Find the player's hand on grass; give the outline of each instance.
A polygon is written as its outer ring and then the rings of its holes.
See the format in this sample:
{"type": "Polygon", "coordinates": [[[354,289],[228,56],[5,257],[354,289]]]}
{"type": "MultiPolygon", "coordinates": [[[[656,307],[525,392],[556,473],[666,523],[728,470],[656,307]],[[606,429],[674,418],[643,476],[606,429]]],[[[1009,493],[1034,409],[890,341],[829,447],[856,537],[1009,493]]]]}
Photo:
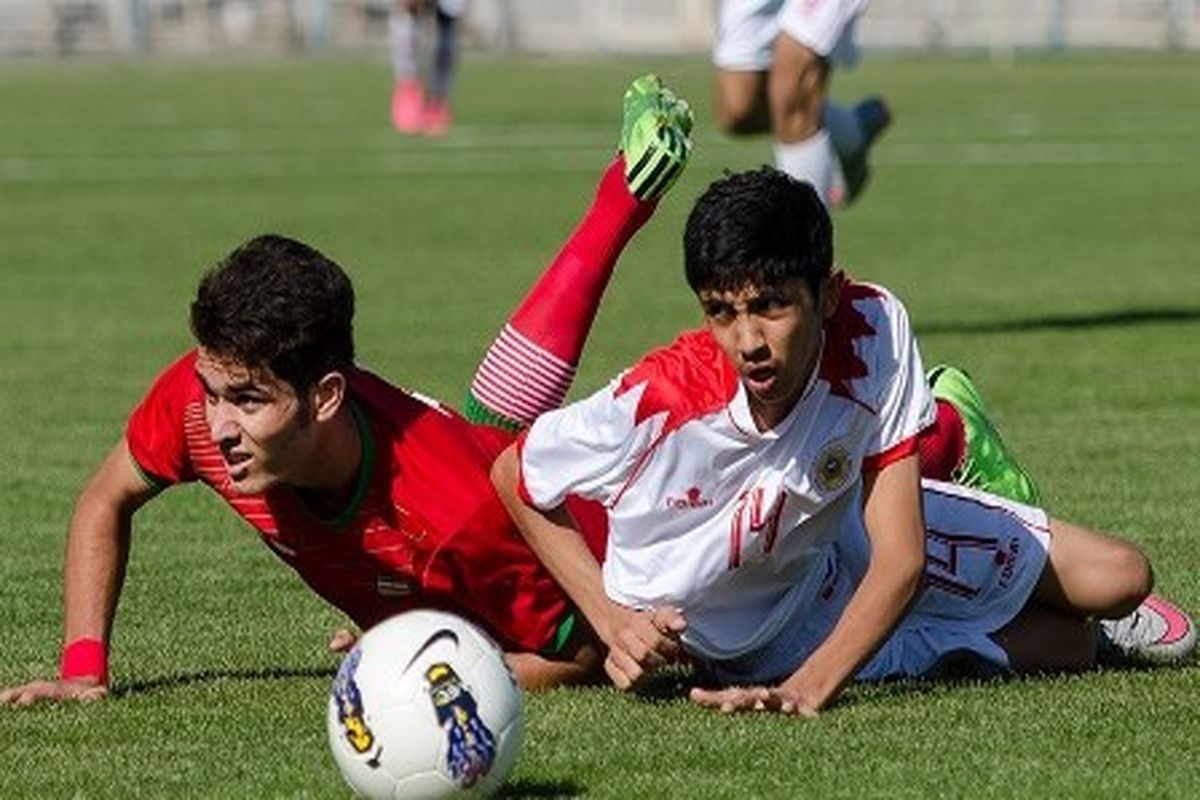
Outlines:
{"type": "Polygon", "coordinates": [[[614,605],[606,642],[609,648],[604,666],[607,674],[617,688],[624,690],[633,688],[656,670],[679,659],[681,654],[680,636],[686,628],[686,621],[678,609],[664,606],[648,610],[636,610],[614,605]]]}
{"type": "Polygon", "coordinates": [[[92,679],[74,679],[68,680],[34,681],[0,691],[0,705],[7,705],[17,707],[26,707],[41,703],[52,702],[72,701],[85,703],[103,699],[107,696],[108,690],[106,686],[92,679]]]}
{"type": "Polygon", "coordinates": [[[348,628],[339,628],[333,632],[328,643],[329,650],[336,653],[345,653],[352,649],[357,642],[359,637],[357,632],[348,628]]]}
{"type": "Polygon", "coordinates": [[[691,700],[699,705],[717,710],[722,713],[759,712],[771,712],[808,718],[816,718],[820,713],[796,694],[782,687],[748,686],[716,689],[693,688],[690,693],[691,700]]]}

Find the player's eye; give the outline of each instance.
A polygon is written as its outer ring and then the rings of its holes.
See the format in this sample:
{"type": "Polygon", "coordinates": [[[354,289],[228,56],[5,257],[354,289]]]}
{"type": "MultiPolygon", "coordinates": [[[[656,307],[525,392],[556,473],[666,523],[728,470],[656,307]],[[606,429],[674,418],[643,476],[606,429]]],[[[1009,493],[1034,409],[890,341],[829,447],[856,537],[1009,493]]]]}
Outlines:
{"type": "Polygon", "coordinates": [[[265,401],[260,397],[256,395],[244,394],[237,394],[232,400],[233,404],[240,409],[247,411],[251,411],[256,409],[263,405],[265,401]]]}
{"type": "Polygon", "coordinates": [[[724,303],[714,302],[712,303],[705,303],[702,307],[705,315],[709,318],[716,322],[728,322],[733,318],[734,314],[732,307],[724,303]]]}

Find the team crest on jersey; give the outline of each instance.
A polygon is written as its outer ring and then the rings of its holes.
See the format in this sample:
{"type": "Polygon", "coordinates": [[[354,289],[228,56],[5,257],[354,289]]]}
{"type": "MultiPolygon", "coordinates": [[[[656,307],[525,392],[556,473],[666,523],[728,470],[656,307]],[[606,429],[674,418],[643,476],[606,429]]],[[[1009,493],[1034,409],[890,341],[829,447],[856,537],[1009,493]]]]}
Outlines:
{"type": "Polygon", "coordinates": [[[333,697],[337,707],[338,720],[347,741],[356,753],[364,757],[369,767],[378,768],[382,748],[365,720],[365,710],[361,693],[356,681],[356,673],[361,657],[361,650],[355,648],[342,662],[332,688],[333,697]]]}
{"type": "Polygon", "coordinates": [[[813,471],[817,484],[826,492],[834,491],[843,487],[850,476],[850,454],[842,444],[835,442],[822,449],[814,461],[813,471]]]}
{"type": "Polygon", "coordinates": [[[479,715],[476,700],[452,667],[445,662],[436,662],[426,670],[425,676],[429,686],[430,696],[439,724],[446,733],[448,746],[447,757],[447,768],[451,778],[461,788],[469,788],[490,771],[496,754],[495,738],[479,715]]]}

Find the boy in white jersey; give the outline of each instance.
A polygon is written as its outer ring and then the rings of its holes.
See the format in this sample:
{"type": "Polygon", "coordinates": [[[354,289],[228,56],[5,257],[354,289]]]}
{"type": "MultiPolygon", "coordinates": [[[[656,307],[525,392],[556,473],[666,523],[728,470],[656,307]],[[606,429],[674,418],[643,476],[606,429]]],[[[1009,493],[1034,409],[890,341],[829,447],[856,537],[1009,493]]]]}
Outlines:
{"type": "MultiPolygon", "coordinates": [[[[766,709],[812,716],[828,705],[849,680],[926,675],[953,655],[967,653],[1008,670],[1080,669],[1095,663],[1097,637],[1092,619],[1121,619],[1144,607],[1153,579],[1146,557],[1128,542],[1049,518],[1043,510],[964,487],[922,479],[917,439],[935,422],[934,403],[903,306],[884,288],[854,282],[832,269],[832,232],[827,212],[811,186],[766,168],[720,179],[696,202],[685,232],[686,274],[704,310],[706,326],[653,353],[594,396],[541,417],[493,466],[493,481],[524,535],[609,648],[605,669],[616,685],[630,688],[652,669],[685,654],[717,687],[693,690],[693,700],[726,711],[766,709]],[[572,493],[601,502],[608,512],[609,536],[601,568],[561,506],[572,493]]],[[[1185,616],[1183,649],[1190,650],[1195,634],[1185,616]]]]}

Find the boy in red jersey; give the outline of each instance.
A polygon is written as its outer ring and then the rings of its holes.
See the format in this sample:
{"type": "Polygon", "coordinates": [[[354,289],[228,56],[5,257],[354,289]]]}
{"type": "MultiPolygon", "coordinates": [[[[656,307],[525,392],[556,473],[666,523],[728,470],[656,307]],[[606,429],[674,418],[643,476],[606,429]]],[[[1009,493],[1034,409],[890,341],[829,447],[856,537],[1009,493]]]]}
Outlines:
{"type": "Polygon", "coordinates": [[[464,614],[498,638],[522,686],[539,687],[587,679],[596,661],[595,647],[575,623],[568,601],[517,533],[488,480],[490,464],[518,428],[563,400],[600,299],[620,251],[685,166],[690,147],[691,112],[654,78],[646,76],[627,91],[619,154],[604,173],[589,211],[486,354],[467,401],[470,420],[437,403],[398,388],[355,364],[352,330],[354,295],[350,280],[338,265],[299,241],[264,235],[245,243],[202,279],[191,307],[191,327],[199,345],[166,369],[131,415],[125,437],[112,449],[83,490],[70,525],[65,565],[65,643],[58,679],[28,683],[0,692],[0,703],[26,705],[47,700],[93,700],[107,694],[110,636],[130,549],[132,519],[136,511],[170,485],[198,480],[219,494],[312,589],[364,628],[407,608],[432,607],[464,614]]]}

